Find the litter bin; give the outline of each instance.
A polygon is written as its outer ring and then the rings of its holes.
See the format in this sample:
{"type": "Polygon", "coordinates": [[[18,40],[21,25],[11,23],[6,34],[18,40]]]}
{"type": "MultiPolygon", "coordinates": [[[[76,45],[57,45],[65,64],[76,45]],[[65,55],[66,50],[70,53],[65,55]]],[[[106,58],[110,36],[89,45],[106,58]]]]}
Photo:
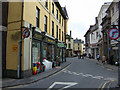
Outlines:
{"type": "Polygon", "coordinates": [[[36,63],[34,63],[33,68],[33,74],[36,75],[37,73],[37,68],[36,63]]]}

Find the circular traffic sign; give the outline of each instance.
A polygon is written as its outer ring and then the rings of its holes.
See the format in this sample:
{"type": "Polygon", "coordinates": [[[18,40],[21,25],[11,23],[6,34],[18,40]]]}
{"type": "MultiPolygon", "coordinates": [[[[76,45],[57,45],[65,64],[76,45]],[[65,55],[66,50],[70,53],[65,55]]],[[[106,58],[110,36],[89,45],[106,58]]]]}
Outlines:
{"type": "Polygon", "coordinates": [[[111,28],[113,29],[110,29],[108,33],[110,38],[114,40],[119,38],[119,30],[115,28],[111,28]]]}
{"type": "Polygon", "coordinates": [[[30,34],[30,31],[26,28],[23,32],[22,34],[24,38],[28,38],[30,34]]]}

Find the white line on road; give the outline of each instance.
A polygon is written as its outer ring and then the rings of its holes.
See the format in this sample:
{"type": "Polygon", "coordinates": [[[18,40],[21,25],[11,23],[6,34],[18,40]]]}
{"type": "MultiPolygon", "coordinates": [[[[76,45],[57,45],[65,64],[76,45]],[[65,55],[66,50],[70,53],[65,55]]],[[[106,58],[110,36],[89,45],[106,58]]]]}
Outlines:
{"type": "Polygon", "coordinates": [[[109,77],[105,78],[102,76],[94,76],[90,74],[86,74],[74,72],[67,70],[62,71],[65,73],[67,73],[73,75],[78,75],[76,76],[80,75],[84,77],[90,77],[94,79],[99,79],[110,80],[113,81],[111,80],[116,80],[116,78],[113,78],[109,77]]]}
{"type": "Polygon", "coordinates": [[[63,89],[71,87],[79,83],[69,82],[55,82],[46,90],[49,90],[53,88],[54,86],[58,84],[59,85],[68,85],[58,90],[63,90],[63,89]]]}

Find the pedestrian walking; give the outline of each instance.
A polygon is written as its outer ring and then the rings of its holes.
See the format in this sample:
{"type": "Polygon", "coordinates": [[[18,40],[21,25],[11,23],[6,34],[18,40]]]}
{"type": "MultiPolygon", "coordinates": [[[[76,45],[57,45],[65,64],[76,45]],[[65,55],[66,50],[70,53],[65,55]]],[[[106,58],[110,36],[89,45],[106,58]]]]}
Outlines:
{"type": "Polygon", "coordinates": [[[79,52],[78,54],[78,59],[80,59],[81,58],[81,54],[79,52]]]}
{"type": "Polygon", "coordinates": [[[88,56],[89,54],[89,58],[91,58],[91,54],[89,52],[88,56]]]}
{"type": "Polygon", "coordinates": [[[105,64],[106,58],[104,55],[102,58],[102,63],[105,64]]]}
{"type": "Polygon", "coordinates": [[[98,62],[100,59],[100,55],[98,53],[97,58],[98,62]]]}

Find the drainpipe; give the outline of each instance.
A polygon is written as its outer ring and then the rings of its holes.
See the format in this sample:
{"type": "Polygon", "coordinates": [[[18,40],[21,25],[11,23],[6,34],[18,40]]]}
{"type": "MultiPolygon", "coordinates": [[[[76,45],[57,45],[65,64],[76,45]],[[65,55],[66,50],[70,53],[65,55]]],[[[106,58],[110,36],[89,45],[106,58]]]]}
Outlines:
{"type": "Polygon", "coordinates": [[[23,9],[24,5],[23,7],[24,1],[25,0],[22,0],[22,4],[21,17],[21,36],[20,49],[20,77],[18,78],[22,78],[21,74],[22,70],[22,31],[23,19],[23,9]]]}

